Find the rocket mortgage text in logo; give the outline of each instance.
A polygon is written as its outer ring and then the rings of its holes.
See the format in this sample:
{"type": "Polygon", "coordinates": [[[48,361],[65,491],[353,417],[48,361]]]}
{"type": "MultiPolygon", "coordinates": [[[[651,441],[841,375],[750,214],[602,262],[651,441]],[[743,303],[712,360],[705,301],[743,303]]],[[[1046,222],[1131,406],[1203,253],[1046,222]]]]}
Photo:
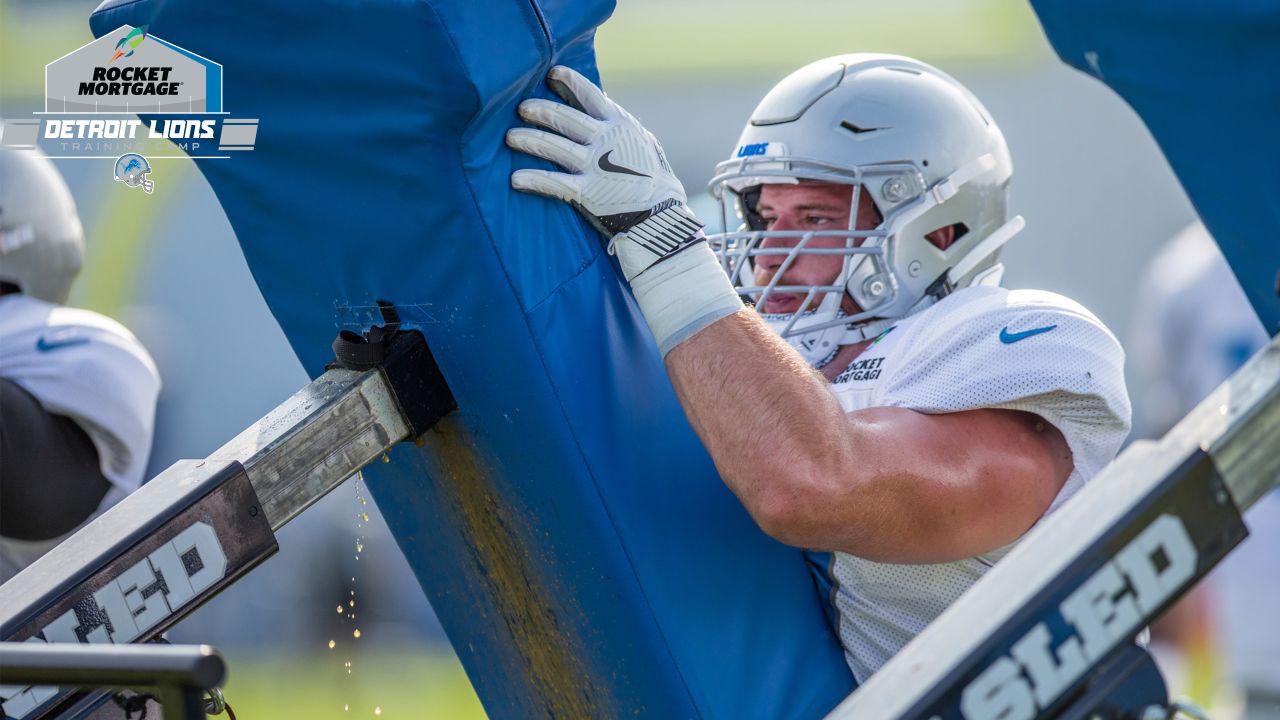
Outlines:
{"type": "Polygon", "coordinates": [[[237,151],[252,151],[256,143],[258,119],[232,118],[223,108],[223,68],[219,63],[151,34],[147,26],[135,27],[125,25],[45,65],[45,108],[32,119],[5,119],[0,134],[0,145],[17,148],[39,148],[54,158],[116,158],[133,153],[153,160],[174,157],[200,159],[227,158],[237,151]]]}

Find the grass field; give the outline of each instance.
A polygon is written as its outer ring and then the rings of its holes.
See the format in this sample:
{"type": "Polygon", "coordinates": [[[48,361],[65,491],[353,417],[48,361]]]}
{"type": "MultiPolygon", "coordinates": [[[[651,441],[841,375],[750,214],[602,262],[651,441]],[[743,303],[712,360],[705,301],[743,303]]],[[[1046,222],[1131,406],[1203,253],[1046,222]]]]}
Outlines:
{"type": "Polygon", "coordinates": [[[459,662],[449,654],[401,653],[380,653],[354,657],[320,647],[314,655],[302,657],[229,657],[229,681],[225,689],[226,697],[240,720],[269,720],[366,718],[416,720],[448,719],[467,720],[484,718],[485,714],[459,662]],[[344,663],[352,661],[352,672],[348,676],[344,663]]]}

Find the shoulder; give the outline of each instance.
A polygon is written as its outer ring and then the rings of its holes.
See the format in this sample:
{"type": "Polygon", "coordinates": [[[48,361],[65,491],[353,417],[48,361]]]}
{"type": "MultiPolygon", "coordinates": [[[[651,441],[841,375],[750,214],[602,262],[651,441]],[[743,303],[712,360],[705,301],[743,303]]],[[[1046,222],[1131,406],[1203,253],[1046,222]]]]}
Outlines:
{"type": "Polygon", "coordinates": [[[63,394],[81,393],[90,398],[126,392],[145,399],[158,393],[160,382],[158,370],[150,354],[132,333],[117,321],[92,311],[58,306],[29,298],[6,298],[0,306],[0,364],[5,376],[18,382],[44,399],[56,387],[67,388],[63,394]]]}
{"type": "Polygon", "coordinates": [[[39,342],[42,348],[52,357],[61,351],[66,358],[84,362],[103,362],[115,365],[134,366],[144,374],[158,377],[158,372],[153,359],[141,342],[122,324],[104,315],[84,309],[65,307],[58,307],[49,314],[47,325],[39,342]]]}
{"type": "Polygon", "coordinates": [[[904,337],[905,355],[935,356],[942,353],[964,356],[1002,358],[1061,351],[1065,347],[1076,347],[1112,358],[1117,363],[1123,363],[1123,352],[1115,336],[1098,317],[1076,301],[1052,292],[1033,290],[1011,290],[995,287],[961,289],[923,312],[904,337]]]}
{"type": "Polygon", "coordinates": [[[905,330],[900,351],[882,387],[884,403],[909,404],[923,410],[946,411],[1013,404],[1026,398],[1050,396],[1099,399],[1127,423],[1129,409],[1123,374],[1124,354],[1117,339],[1096,316],[1074,300],[1050,292],[996,288],[971,288],[959,291],[926,310],[905,330]]]}

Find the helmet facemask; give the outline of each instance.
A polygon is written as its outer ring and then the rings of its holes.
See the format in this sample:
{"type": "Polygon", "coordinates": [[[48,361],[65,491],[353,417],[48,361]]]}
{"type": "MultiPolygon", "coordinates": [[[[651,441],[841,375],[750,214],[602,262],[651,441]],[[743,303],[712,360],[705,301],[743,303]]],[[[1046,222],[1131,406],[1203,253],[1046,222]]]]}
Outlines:
{"type": "MultiPolygon", "coordinates": [[[[711,188],[720,203],[722,232],[710,235],[709,242],[740,294],[755,303],[765,321],[812,364],[821,366],[841,347],[875,337],[897,319],[924,305],[920,296],[904,296],[904,283],[893,263],[904,239],[927,244],[920,223],[940,202],[925,191],[925,179],[913,163],[889,163],[849,168],[819,161],[795,158],[755,157],[721,163],[711,188]],[[807,181],[850,185],[849,227],[839,230],[768,230],[756,209],[763,184],[799,184],[807,181]],[[788,270],[804,256],[841,256],[841,270],[826,283],[810,285],[783,284],[788,270]],[[770,296],[782,293],[804,296],[798,308],[785,314],[765,311],[770,296]],[[874,228],[857,229],[859,205],[870,200],[883,220],[874,228]],[[783,259],[766,283],[757,283],[756,270],[763,257],[783,259]],[[835,248],[819,239],[838,238],[844,242],[835,248]]],[[[945,294],[951,286],[929,277],[929,285],[938,285],[935,295],[945,294]]]]}

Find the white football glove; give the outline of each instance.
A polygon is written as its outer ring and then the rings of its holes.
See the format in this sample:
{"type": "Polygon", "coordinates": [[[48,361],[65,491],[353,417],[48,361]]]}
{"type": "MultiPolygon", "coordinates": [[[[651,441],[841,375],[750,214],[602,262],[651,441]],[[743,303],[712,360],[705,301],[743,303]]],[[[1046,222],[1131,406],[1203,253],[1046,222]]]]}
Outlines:
{"type": "Polygon", "coordinates": [[[609,251],[616,256],[663,354],[710,323],[744,306],[705,241],[701,223],[687,207],[684,189],[672,171],[656,138],[628,113],[582,75],[569,68],[556,65],[548,74],[547,85],[570,105],[542,99],[527,99],[517,108],[522,120],[555,132],[526,128],[512,128],[505,137],[509,147],[553,162],[570,172],[524,169],[513,172],[512,185],[515,189],[569,202],[609,239],[609,251]]]}

